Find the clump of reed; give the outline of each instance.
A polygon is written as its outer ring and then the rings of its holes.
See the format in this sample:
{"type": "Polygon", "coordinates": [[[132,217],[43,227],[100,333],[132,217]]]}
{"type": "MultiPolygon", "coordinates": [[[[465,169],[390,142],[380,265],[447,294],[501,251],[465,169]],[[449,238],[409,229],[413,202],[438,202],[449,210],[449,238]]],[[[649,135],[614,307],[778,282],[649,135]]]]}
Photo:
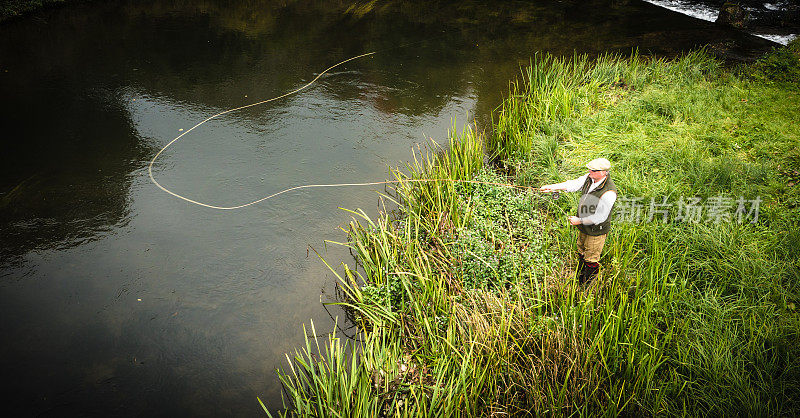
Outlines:
{"type": "Polygon", "coordinates": [[[723,73],[718,62],[701,51],[673,60],[604,56],[597,59],[536,56],[496,115],[495,129],[488,137],[469,129],[451,135],[449,149],[415,157],[398,180],[443,179],[437,182],[403,181],[389,197],[399,210],[372,218],[356,210],[347,233],[358,266],[331,267],[341,286],[341,304],[361,331],[359,342],[344,342],[330,335],[322,347],[313,339],[290,359],[290,370],[281,372],[287,398],[285,415],[322,416],[679,415],[794,415],[800,411],[799,285],[797,200],[791,192],[798,162],[793,157],[800,134],[792,115],[798,106],[793,91],[723,73]],[[584,162],[601,154],[615,162],[613,174],[622,196],[655,197],[740,195],[763,197],[764,207],[759,222],[616,222],[605,248],[602,275],[589,287],[574,283],[573,229],[564,221],[575,205],[575,196],[554,201],[529,191],[489,183],[536,185],[580,174],[584,162]],[[486,151],[499,165],[484,166],[486,151]],[[458,183],[476,178],[484,184],[458,183]]]}

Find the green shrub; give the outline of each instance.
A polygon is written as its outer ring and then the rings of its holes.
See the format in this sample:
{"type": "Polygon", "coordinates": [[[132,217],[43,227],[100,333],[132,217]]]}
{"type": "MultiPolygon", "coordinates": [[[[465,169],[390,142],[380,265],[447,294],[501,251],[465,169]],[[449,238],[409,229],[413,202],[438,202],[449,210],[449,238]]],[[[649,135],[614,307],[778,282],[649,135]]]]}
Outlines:
{"type": "Polygon", "coordinates": [[[751,75],[754,79],[785,83],[800,87],[800,39],[795,39],[786,47],[777,48],[759,60],[750,67],[751,75]]]}

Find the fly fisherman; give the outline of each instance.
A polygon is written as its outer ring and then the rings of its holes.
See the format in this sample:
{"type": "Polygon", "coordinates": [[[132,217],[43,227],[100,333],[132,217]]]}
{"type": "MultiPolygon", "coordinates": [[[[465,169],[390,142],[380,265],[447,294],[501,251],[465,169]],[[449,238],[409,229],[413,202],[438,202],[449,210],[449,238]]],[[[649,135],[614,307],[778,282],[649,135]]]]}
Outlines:
{"type": "Polygon", "coordinates": [[[551,192],[560,190],[569,192],[582,191],[578,207],[577,216],[569,216],[569,222],[578,228],[577,250],[579,256],[578,279],[581,284],[591,281],[596,277],[599,270],[599,263],[600,255],[610,228],[610,214],[617,197],[616,188],[609,174],[611,163],[606,158],[597,158],[585,165],[591,172],[575,179],[556,184],[543,185],[540,190],[544,192],[551,192]]]}

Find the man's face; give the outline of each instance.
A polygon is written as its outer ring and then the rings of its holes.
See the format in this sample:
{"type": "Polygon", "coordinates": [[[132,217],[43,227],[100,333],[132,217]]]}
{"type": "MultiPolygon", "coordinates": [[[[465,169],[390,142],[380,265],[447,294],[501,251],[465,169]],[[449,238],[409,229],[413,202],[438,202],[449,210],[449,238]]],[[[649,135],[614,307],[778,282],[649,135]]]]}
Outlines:
{"type": "Polygon", "coordinates": [[[606,177],[608,172],[607,171],[599,170],[597,171],[593,170],[589,172],[589,176],[592,180],[596,182],[601,180],[606,177]]]}

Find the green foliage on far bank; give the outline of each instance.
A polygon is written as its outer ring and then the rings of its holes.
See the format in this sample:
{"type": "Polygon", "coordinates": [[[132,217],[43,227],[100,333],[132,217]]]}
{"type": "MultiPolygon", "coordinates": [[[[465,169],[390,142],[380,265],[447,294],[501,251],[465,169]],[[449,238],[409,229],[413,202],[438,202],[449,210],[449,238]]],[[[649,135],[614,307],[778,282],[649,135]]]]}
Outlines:
{"type": "Polygon", "coordinates": [[[39,10],[45,7],[57,4],[65,3],[68,0],[4,0],[0,2],[0,22],[34,11],[39,10]]]}
{"type": "Polygon", "coordinates": [[[559,59],[537,55],[496,115],[494,133],[485,136],[470,130],[452,135],[450,149],[418,158],[399,179],[449,179],[437,182],[404,182],[391,197],[399,211],[372,219],[355,211],[348,242],[358,259],[358,268],[345,266],[340,276],[342,302],[362,330],[361,342],[344,342],[331,336],[321,348],[313,342],[296,353],[290,368],[282,373],[289,414],[308,416],[377,416],[704,415],[792,416],[800,413],[800,222],[798,191],[800,180],[800,85],[789,80],[749,76],[770,66],[769,56],[740,76],[727,72],[712,58],[699,51],[674,60],[614,57],[559,59]],[[571,195],[554,200],[525,189],[489,184],[509,182],[521,186],[536,186],[584,174],[583,164],[600,155],[610,159],[620,195],[616,211],[642,203],[643,216],[616,220],[601,259],[602,275],[589,287],[575,283],[574,230],[566,221],[578,198],[571,195]],[[668,218],[647,222],[649,203],[690,199],[723,204],[730,216],[703,216],[695,222],[675,219],[676,207],[668,218]],[[749,211],[737,222],[737,198],[761,202],[758,219],[749,211]],[[493,169],[484,166],[484,150],[497,162],[493,169]],[[464,183],[460,180],[480,180],[485,184],[464,183]]]}

